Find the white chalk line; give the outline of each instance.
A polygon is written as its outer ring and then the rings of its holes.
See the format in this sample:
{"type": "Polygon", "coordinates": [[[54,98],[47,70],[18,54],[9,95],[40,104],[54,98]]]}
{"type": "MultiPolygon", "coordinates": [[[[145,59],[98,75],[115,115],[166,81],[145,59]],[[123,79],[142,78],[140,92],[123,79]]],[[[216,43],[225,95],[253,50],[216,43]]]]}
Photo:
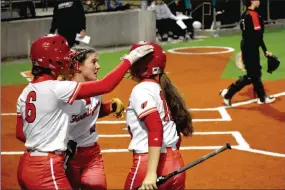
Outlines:
{"type": "MultiPolygon", "coordinates": [[[[267,155],[267,156],[280,157],[285,158],[285,154],[276,153],[267,151],[258,150],[250,148],[248,149],[243,149],[242,147],[234,145],[235,146],[231,146],[232,148],[233,149],[250,152],[253,153],[267,155]]],[[[215,150],[222,147],[223,146],[187,146],[183,146],[179,148],[181,149],[179,150],[215,150]]],[[[128,149],[105,149],[100,151],[103,153],[116,153],[125,152],[129,152],[128,149]]],[[[23,151],[3,151],[2,150],[1,155],[21,155],[25,152],[23,151]]]]}
{"type": "MultiPolygon", "coordinates": [[[[199,108],[189,109],[189,111],[218,111],[220,113],[221,117],[221,118],[202,119],[192,119],[192,122],[212,122],[227,121],[231,121],[231,117],[230,116],[226,110],[225,108],[221,107],[217,108],[199,108]]],[[[126,121],[124,120],[104,120],[100,121],[97,121],[96,124],[126,124],[126,121]]],[[[2,113],[1,116],[15,116],[18,114],[14,113],[2,113]]]]}
{"type": "Polygon", "coordinates": [[[236,51],[235,50],[235,49],[231,47],[215,46],[193,46],[189,47],[184,47],[176,48],[168,50],[169,53],[185,55],[207,55],[222,54],[232,52],[236,51]],[[212,52],[180,52],[176,50],[194,49],[198,49],[200,48],[204,48],[204,49],[208,48],[225,49],[224,51],[212,52]]]}
{"type": "MultiPolygon", "coordinates": [[[[278,157],[285,157],[285,154],[283,154],[272,152],[262,150],[252,149],[242,136],[239,131],[233,131],[231,132],[198,132],[194,133],[195,135],[204,134],[210,135],[211,134],[217,135],[220,134],[232,134],[233,136],[236,140],[239,145],[237,146],[232,146],[234,149],[251,152],[261,154],[278,157]]],[[[221,119],[210,119],[212,121],[223,121],[231,119],[229,115],[226,111],[227,108],[236,107],[243,105],[249,104],[257,101],[257,99],[251,99],[253,100],[249,100],[232,104],[232,106],[224,106],[213,108],[195,108],[190,110],[199,111],[205,110],[203,111],[217,110],[219,111],[222,117],[221,119]]],[[[96,123],[107,124],[120,124],[120,123],[124,124],[126,122],[124,121],[99,121],[96,123]]],[[[107,149],[106,152],[113,152],[109,150],[114,150],[114,152],[119,152],[125,149],[107,149]]],[[[208,146],[205,148],[205,146],[200,146],[204,148],[200,148],[202,149],[214,149],[218,146],[208,146]]],[[[280,92],[282,93],[273,94],[273,96],[277,97],[284,96],[285,92],[280,92]]],[[[16,115],[16,113],[2,113],[1,115],[3,116],[16,115]]],[[[210,120],[208,119],[196,119],[196,121],[205,121],[210,120]]],[[[189,147],[184,149],[194,149],[196,148],[199,149],[199,147],[189,147]]],[[[123,137],[127,137],[129,135],[127,134],[123,134],[122,133],[123,137]]],[[[105,138],[108,138],[108,135],[105,135],[105,138]]],[[[10,153],[6,151],[7,155],[10,153]]],[[[104,137],[104,134],[103,136],[99,135],[99,136],[104,137]]],[[[3,152],[0,154],[4,153],[5,156],[5,152],[3,152]]]]}
{"type": "MultiPolygon", "coordinates": [[[[284,154],[273,152],[266,151],[262,150],[252,149],[242,136],[240,132],[236,131],[213,131],[209,132],[194,132],[193,135],[232,135],[236,141],[238,145],[234,145],[230,147],[233,149],[250,152],[258,154],[260,154],[277,157],[284,157],[285,159],[285,154],[284,154]]],[[[223,146],[183,146],[179,148],[181,149],[179,150],[214,150],[219,148],[223,146]]],[[[128,134],[102,134],[98,136],[101,138],[128,138],[131,136],[128,134]]],[[[125,152],[129,152],[128,149],[105,149],[100,152],[105,153],[114,153],[125,152]]],[[[24,153],[23,151],[3,151],[2,150],[1,155],[20,155],[24,153]]]]}
{"type": "MultiPolygon", "coordinates": [[[[240,102],[234,103],[232,103],[232,106],[223,106],[212,108],[190,108],[187,110],[192,111],[219,111],[220,115],[221,113],[221,118],[205,119],[193,119],[193,122],[206,122],[225,121],[231,121],[231,118],[226,109],[240,106],[250,104],[258,101],[257,97],[256,99],[252,99],[240,102]]],[[[126,123],[125,121],[117,120],[111,121],[105,120],[101,120],[103,121],[97,121],[97,124],[124,124],[126,123]]],[[[1,113],[1,116],[15,116],[18,114],[14,113],[1,113]]],[[[271,94],[275,97],[285,96],[285,92],[279,92],[281,93],[273,94],[271,94]]]]}
{"type": "MultiPolygon", "coordinates": [[[[258,98],[254,99],[253,99],[241,102],[234,103],[233,102],[231,106],[221,106],[225,108],[237,107],[243,105],[250,104],[256,102],[257,102],[258,98]]],[[[277,97],[284,96],[285,94],[285,92],[280,92],[282,93],[279,93],[271,95],[272,96],[277,97]]]]}
{"type": "Polygon", "coordinates": [[[30,81],[33,79],[29,77],[24,73],[26,72],[20,72],[21,75],[25,78],[26,78],[26,80],[30,82],[30,81]]]}

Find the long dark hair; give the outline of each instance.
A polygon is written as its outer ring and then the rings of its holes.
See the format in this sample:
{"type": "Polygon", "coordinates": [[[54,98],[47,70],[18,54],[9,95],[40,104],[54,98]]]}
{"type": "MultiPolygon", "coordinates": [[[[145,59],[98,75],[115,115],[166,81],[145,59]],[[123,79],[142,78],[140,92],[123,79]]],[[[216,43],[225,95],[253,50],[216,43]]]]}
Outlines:
{"type": "Polygon", "coordinates": [[[45,68],[37,66],[33,66],[32,69],[31,74],[32,72],[32,75],[36,78],[42,76],[44,74],[52,75],[51,70],[49,68],[45,68]]]}
{"type": "Polygon", "coordinates": [[[251,7],[252,2],[251,1],[253,0],[243,0],[244,5],[248,8],[250,5],[251,7]]]}
{"type": "Polygon", "coordinates": [[[192,121],[192,117],[188,110],[185,102],[179,93],[176,87],[172,84],[170,80],[165,73],[161,73],[163,74],[160,74],[160,85],[161,87],[167,103],[170,109],[172,116],[172,118],[176,124],[176,127],[179,134],[181,133],[185,136],[191,136],[194,130],[193,128],[192,121]]]}

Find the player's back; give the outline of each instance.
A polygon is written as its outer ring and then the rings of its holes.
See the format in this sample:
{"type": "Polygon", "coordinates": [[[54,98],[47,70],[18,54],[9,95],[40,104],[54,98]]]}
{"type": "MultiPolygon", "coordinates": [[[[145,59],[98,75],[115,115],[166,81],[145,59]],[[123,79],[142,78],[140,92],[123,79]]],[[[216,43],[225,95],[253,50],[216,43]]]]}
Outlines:
{"type": "Polygon", "coordinates": [[[146,80],[134,86],[129,101],[129,105],[126,111],[127,120],[127,124],[129,128],[129,131],[133,137],[130,144],[129,149],[132,150],[137,150],[141,152],[147,152],[148,148],[148,144],[147,129],[144,123],[141,119],[145,116],[154,111],[158,112],[162,122],[163,128],[163,147],[175,145],[178,140],[178,137],[176,129],[176,123],[172,120],[170,111],[168,106],[165,100],[160,86],[157,82],[146,80]]]}
{"type": "Polygon", "coordinates": [[[19,96],[17,104],[17,114],[21,114],[23,121],[23,131],[26,138],[25,146],[29,149],[35,149],[41,151],[46,151],[65,150],[66,148],[68,123],[69,117],[64,108],[64,106],[69,100],[72,95],[77,83],[73,82],[65,82],[53,80],[46,81],[35,83],[31,83],[25,88],[20,96],[19,96]]]}

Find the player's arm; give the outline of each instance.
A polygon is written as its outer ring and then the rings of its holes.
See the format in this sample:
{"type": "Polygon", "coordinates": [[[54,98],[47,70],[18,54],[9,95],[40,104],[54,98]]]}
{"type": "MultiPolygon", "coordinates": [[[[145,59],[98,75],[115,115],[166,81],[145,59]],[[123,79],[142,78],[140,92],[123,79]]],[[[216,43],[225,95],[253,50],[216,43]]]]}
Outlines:
{"type": "Polygon", "coordinates": [[[26,139],[23,132],[23,119],[20,113],[18,111],[17,116],[16,131],[16,138],[21,141],[25,143],[26,139]]]}
{"type": "Polygon", "coordinates": [[[99,117],[99,118],[102,117],[109,115],[111,113],[115,113],[115,116],[118,118],[123,118],[124,106],[123,102],[120,99],[116,98],[112,98],[112,100],[110,100],[110,101],[106,103],[102,103],[100,108],[99,117]]]}
{"type": "Polygon", "coordinates": [[[144,122],[148,130],[148,142],[149,146],[148,155],[148,166],[146,175],[144,180],[142,184],[142,188],[153,188],[157,189],[156,183],[157,175],[157,169],[160,156],[161,149],[163,136],[163,128],[161,120],[158,111],[156,111],[147,115],[142,119],[144,122]]]}
{"type": "Polygon", "coordinates": [[[100,108],[99,115],[98,117],[101,118],[106,116],[110,114],[112,111],[111,101],[109,101],[105,103],[102,103],[100,108]]]}
{"type": "Polygon", "coordinates": [[[145,45],[134,49],[128,54],[123,57],[123,61],[110,73],[101,80],[81,83],[78,92],[76,92],[76,99],[81,99],[86,97],[90,97],[100,95],[111,92],[119,83],[127,72],[132,64],[153,51],[153,46],[149,45],[145,45]]]}
{"type": "Polygon", "coordinates": [[[78,91],[77,95],[75,99],[82,99],[86,97],[91,97],[100,95],[108,93],[112,91],[120,82],[126,73],[129,69],[131,64],[129,60],[122,60],[124,61],[120,64],[111,72],[101,80],[80,83],[80,87],[78,91]]]}
{"type": "Polygon", "coordinates": [[[160,156],[161,149],[163,138],[163,127],[162,123],[157,107],[156,96],[157,96],[153,90],[149,88],[143,87],[137,87],[139,88],[134,88],[131,94],[129,106],[133,108],[137,115],[140,120],[144,122],[146,129],[148,133],[148,163],[147,172],[145,177],[140,188],[143,189],[152,189],[156,188],[157,173],[157,169],[160,156]]]}
{"type": "Polygon", "coordinates": [[[255,41],[254,43],[259,44],[261,47],[265,55],[267,51],[267,50],[266,46],[263,40],[263,33],[262,24],[260,22],[258,14],[252,14],[252,12],[248,12],[250,13],[246,16],[245,21],[246,28],[251,34],[251,35],[255,41]]]}
{"type": "Polygon", "coordinates": [[[153,52],[153,46],[149,45],[144,45],[134,49],[128,54],[123,57],[123,61],[111,72],[101,80],[97,81],[93,81],[80,83],[76,83],[76,87],[73,80],[69,82],[73,82],[73,84],[71,83],[67,84],[66,82],[68,90],[67,94],[65,89],[62,89],[62,85],[61,85],[56,89],[57,96],[58,98],[64,100],[65,102],[68,96],[67,104],[68,103],[72,104],[75,99],[83,99],[88,97],[92,97],[100,95],[111,92],[120,82],[129,69],[132,64],[136,62],[143,57],[152,52],[153,52]],[[72,94],[70,94],[70,88],[74,88],[72,94]]]}

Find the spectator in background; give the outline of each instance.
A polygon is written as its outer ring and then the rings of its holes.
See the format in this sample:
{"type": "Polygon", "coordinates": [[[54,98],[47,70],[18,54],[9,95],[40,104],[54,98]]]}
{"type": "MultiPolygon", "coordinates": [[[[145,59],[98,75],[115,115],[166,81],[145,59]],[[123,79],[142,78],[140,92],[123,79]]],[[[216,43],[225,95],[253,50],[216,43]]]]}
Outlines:
{"type": "Polygon", "coordinates": [[[57,0],[56,4],[55,2],[53,17],[52,22],[50,33],[55,33],[55,31],[66,39],[70,47],[71,47],[75,44],[79,44],[79,42],[75,40],[77,32],[78,33],[79,33],[81,38],[85,36],[86,24],[86,19],[84,9],[82,4],[80,0],[57,0]]]}
{"type": "Polygon", "coordinates": [[[185,13],[183,14],[188,15],[190,15],[191,9],[192,9],[191,4],[191,0],[184,0],[185,8],[185,13]]]}
{"type": "Polygon", "coordinates": [[[130,5],[128,3],[123,5],[121,1],[122,0],[105,0],[105,6],[107,7],[107,11],[121,11],[125,10],[130,9],[130,5]]]}
{"type": "MultiPolygon", "coordinates": [[[[168,32],[172,30],[175,35],[178,34],[181,29],[176,23],[176,21],[179,19],[174,15],[173,15],[167,5],[161,0],[154,0],[148,8],[148,10],[155,10],[156,12],[156,27],[160,36],[162,41],[167,41],[168,39],[168,32]]],[[[176,36],[172,36],[175,38],[176,38],[176,36]]]]}
{"type": "Polygon", "coordinates": [[[35,7],[34,4],[32,0],[24,0],[23,2],[19,2],[20,16],[22,18],[27,18],[27,6],[29,9],[30,13],[33,19],[34,18],[36,17],[35,7]]]}
{"type": "Polygon", "coordinates": [[[172,1],[168,6],[172,13],[172,14],[176,15],[177,19],[182,18],[183,21],[187,27],[187,29],[183,30],[179,30],[179,34],[177,35],[185,37],[187,39],[193,39],[194,37],[194,32],[192,24],[193,24],[193,20],[192,17],[188,17],[188,19],[186,15],[185,16],[186,10],[185,3],[184,1],[186,0],[174,0],[176,1],[172,1]]]}

